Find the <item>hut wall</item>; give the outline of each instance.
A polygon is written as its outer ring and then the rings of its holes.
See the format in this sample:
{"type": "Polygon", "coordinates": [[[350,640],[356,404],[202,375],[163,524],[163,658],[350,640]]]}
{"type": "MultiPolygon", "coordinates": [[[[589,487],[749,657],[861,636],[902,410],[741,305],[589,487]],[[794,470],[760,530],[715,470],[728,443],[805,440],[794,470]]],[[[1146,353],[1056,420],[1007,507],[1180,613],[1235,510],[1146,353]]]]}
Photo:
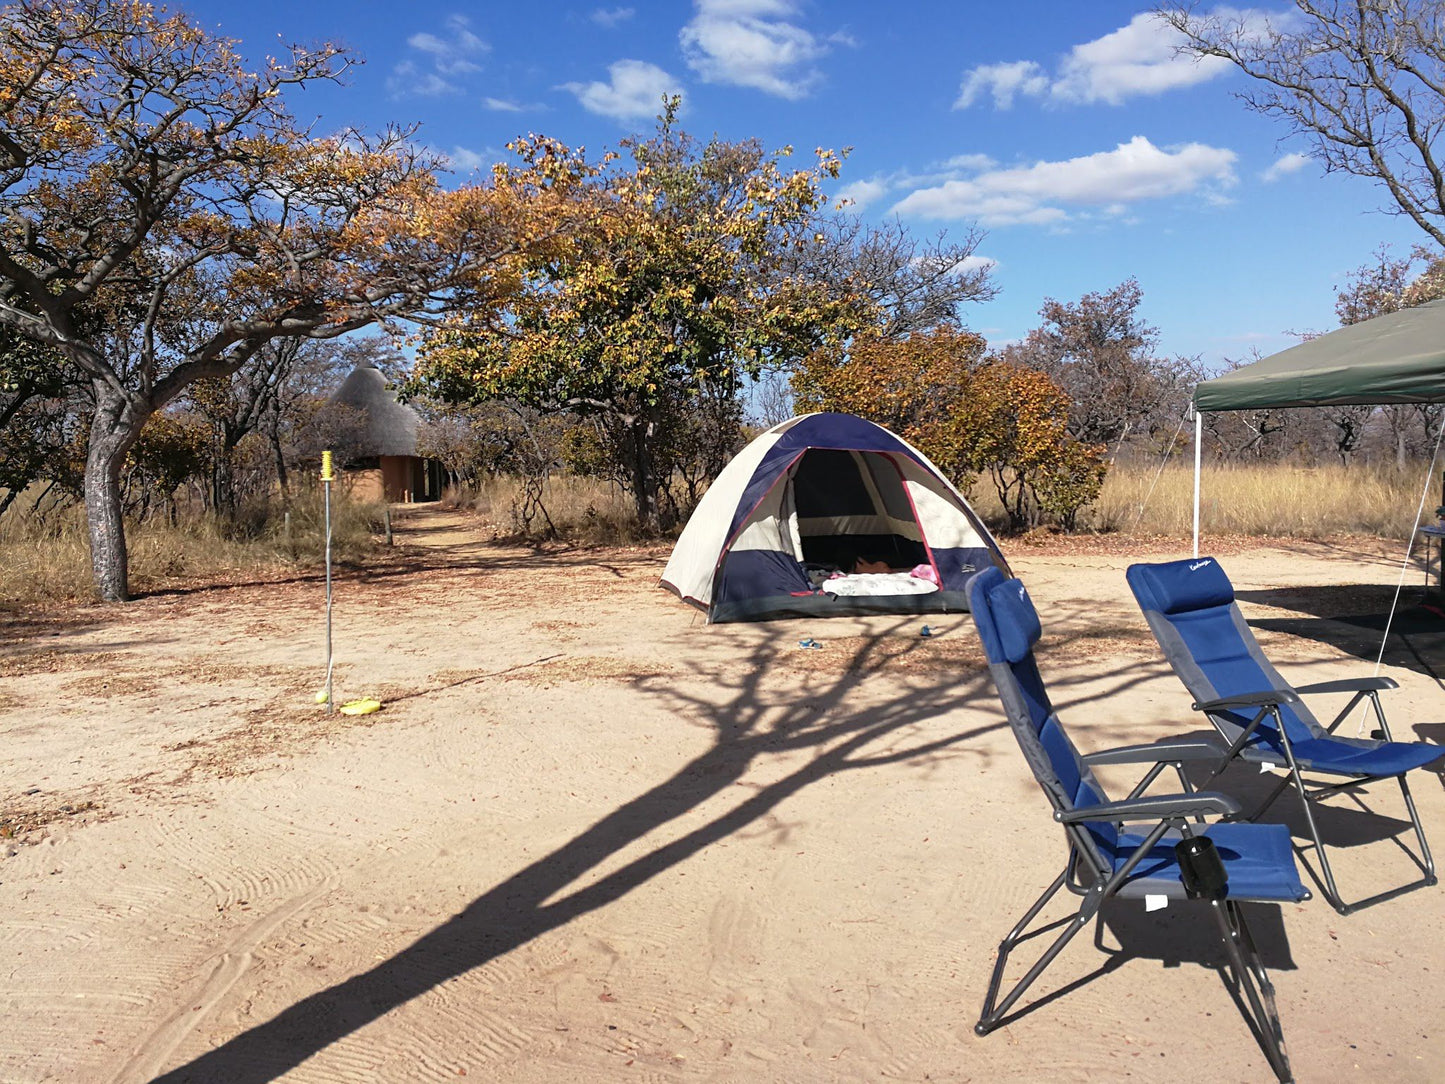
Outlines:
{"type": "Polygon", "coordinates": [[[382,469],[377,468],[354,469],[344,472],[343,477],[347,492],[353,498],[359,501],[379,501],[387,499],[382,469]]]}
{"type": "Polygon", "coordinates": [[[408,503],[440,500],[444,472],[438,462],[412,456],[381,456],[369,460],[376,466],[354,467],[344,472],[343,478],[348,494],[360,501],[385,501],[389,503],[408,503]]]}
{"type": "Polygon", "coordinates": [[[380,468],[386,500],[391,502],[410,503],[417,499],[416,478],[422,462],[419,457],[409,456],[392,456],[382,455],[380,459],[380,468]]]}

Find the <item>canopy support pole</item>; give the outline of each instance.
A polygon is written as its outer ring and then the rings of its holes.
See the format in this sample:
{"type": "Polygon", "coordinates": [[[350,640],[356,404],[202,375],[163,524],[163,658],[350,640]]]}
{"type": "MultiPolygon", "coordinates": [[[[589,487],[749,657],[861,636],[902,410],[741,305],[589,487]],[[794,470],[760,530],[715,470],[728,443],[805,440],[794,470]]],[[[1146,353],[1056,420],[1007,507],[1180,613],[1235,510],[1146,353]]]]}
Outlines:
{"type": "MultiPolygon", "coordinates": [[[[1378,676],[1387,646],[1394,619],[1424,512],[1424,508],[1432,485],[1442,442],[1445,442],[1445,413],[1442,413],[1440,425],[1413,526],[1400,572],[1373,673],[1378,676]]],[[[1362,717],[1360,728],[1362,734],[1364,722],[1362,717]]],[[[1426,561],[1427,570],[1429,557],[1427,550],[1426,561]]]]}
{"type": "Polygon", "coordinates": [[[1202,457],[1202,412],[1192,407],[1194,415],[1194,467],[1193,490],[1193,557],[1198,558],[1200,550],[1201,469],[1202,457]]]}

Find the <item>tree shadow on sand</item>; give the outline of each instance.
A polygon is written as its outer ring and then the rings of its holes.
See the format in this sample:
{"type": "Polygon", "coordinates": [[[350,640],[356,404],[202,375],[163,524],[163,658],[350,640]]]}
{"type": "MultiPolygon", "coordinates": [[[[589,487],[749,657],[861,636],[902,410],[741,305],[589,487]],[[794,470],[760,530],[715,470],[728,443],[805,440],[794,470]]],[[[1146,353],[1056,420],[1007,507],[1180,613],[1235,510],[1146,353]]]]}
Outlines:
{"type": "MultiPolygon", "coordinates": [[[[1322,643],[1373,664],[1379,654],[1388,616],[1395,597],[1394,584],[1346,586],[1305,586],[1237,592],[1238,600],[1291,611],[1290,616],[1253,618],[1248,622],[1253,628],[1279,632],[1322,643]]],[[[1436,609],[1423,605],[1419,586],[1401,591],[1399,606],[1390,625],[1390,635],[1383,662],[1425,674],[1445,686],[1445,617],[1436,609]]]]}
{"type": "MultiPolygon", "coordinates": [[[[684,725],[705,726],[712,732],[712,745],[666,780],[627,801],[561,846],[481,894],[464,909],[382,963],[298,1001],[275,1016],[156,1078],[161,1083],[213,1081],[253,1084],[272,1080],[414,998],[626,895],[721,840],[745,829],[806,788],[838,775],[903,763],[926,764],[958,757],[989,758],[977,740],[1006,727],[988,673],[981,666],[951,667],[922,652],[927,642],[906,634],[916,624],[911,618],[867,637],[840,665],[810,652],[779,654],[777,636],[716,672],[693,666],[690,675],[635,678],[634,687],[660,700],[684,725]],[[745,774],[770,758],[800,754],[812,753],[806,763],[757,788],[703,825],[677,835],[594,881],[588,876],[634,843],[733,789],[745,774]],[[882,703],[861,695],[868,680],[883,675],[904,690],[882,703]],[[943,717],[959,708],[985,708],[961,729],[940,724],[943,717]],[[707,686],[706,694],[686,692],[687,681],[707,686]]],[[[1039,831],[1050,830],[1039,807],[1039,831]]],[[[1023,764],[1008,765],[1022,777],[1023,764]]]]}
{"type": "Polygon", "coordinates": [[[637,687],[661,697],[684,721],[712,728],[713,745],[666,780],[623,804],[563,845],[494,886],[453,917],[376,967],[296,1002],[280,1014],[158,1078],[165,1082],[223,1080],[239,1084],[272,1080],[323,1049],[431,989],[608,904],[708,847],[753,823],[808,786],[840,773],[941,756],[1004,724],[999,721],[944,735],[920,733],[923,724],[993,691],[984,670],[939,674],[936,667],[908,670],[907,694],[864,708],[853,705],[862,684],[881,669],[900,670],[918,642],[884,634],[864,642],[847,661],[845,670],[800,696],[797,681],[766,681],[780,668],[774,644],[758,644],[744,663],[723,674],[695,675],[730,691],[722,704],[681,692],[678,686],[653,677],[636,680],[637,687]],[[760,758],[813,750],[809,762],[757,790],[707,823],[667,841],[603,877],[568,892],[568,888],[638,840],[690,812],[738,782],[760,758]]]}

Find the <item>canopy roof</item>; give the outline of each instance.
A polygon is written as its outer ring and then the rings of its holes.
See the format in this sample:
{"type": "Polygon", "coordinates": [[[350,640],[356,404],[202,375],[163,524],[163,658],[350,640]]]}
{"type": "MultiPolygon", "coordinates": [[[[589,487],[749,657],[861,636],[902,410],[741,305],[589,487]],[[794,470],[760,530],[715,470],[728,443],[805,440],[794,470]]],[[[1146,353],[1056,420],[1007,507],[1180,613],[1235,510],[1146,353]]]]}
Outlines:
{"type": "Polygon", "coordinates": [[[1193,402],[1199,411],[1354,404],[1445,402],[1445,303],[1443,299],[1343,327],[1196,386],[1193,402]]]}

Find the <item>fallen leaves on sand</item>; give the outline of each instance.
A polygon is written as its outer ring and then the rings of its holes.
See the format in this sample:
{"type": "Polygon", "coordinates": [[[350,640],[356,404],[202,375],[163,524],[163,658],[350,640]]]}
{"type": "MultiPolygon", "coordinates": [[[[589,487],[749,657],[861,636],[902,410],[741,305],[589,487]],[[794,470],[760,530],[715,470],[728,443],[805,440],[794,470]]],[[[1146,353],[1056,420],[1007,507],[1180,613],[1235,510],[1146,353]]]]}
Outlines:
{"type": "Polygon", "coordinates": [[[26,803],[22,798],[0,811],[0,841],[11,842],[18,844],[32,844],[40,842],[44,837],[43,829],[53,822],[72,817],[81,817],[81,823],[88,823],[103,813],[94,801],[56,804],[53,796],[26,803]]]}
{"type": "Polygon", "coordinates": [[[5,677],[22,677],[36,674],[70,672],[84,670],[101,670],[109,668],[129,656],[126,652],[90,652],[51,650],[19,652],[6,656],[2,664],[5,677]]]}

